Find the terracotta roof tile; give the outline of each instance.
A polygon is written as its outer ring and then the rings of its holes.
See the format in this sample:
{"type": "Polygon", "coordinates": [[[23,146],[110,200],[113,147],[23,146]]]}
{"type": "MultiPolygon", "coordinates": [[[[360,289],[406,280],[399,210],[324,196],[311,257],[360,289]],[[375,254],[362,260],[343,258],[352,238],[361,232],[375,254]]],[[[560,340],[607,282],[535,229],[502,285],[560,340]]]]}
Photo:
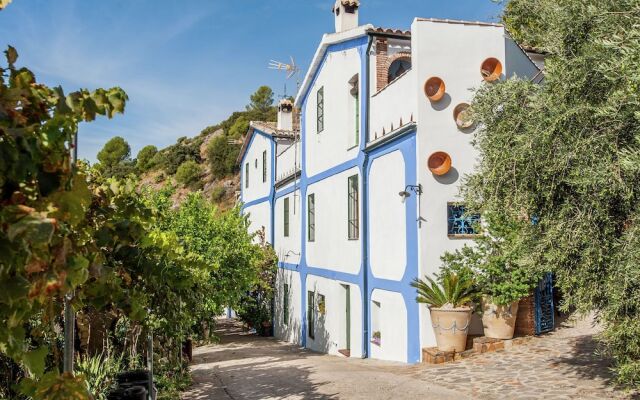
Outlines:
{"type": "Polygon", "coordinates": [[[375,28],[368,30],[368,32],[375,33],[392,34],[394,35],[410,37],[411,36],[411,32],[410,30],[406,30],[387,28],[379,27],[375,27],[375,28]]]}

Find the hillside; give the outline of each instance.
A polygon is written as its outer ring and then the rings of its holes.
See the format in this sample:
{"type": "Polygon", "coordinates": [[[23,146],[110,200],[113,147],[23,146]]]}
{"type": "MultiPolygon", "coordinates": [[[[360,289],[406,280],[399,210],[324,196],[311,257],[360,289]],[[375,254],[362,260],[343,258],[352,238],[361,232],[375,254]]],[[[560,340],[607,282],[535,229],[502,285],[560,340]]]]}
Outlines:
{"type": "Polygon", "coordinates": [[[174,204],[178,204],[185,198],[187,194],[195,190],[202,190],[206,198],[210,199],[224,209],[229,209],[235,205],[239,189],[239,173],[237,168],[224,176],[216,176],[212,174],[207,151],[207,147],[213,138],[220,137],[229,137],[222,128],[209,133],[205,131],[199,136],[189,139],[184,139],[180,142],[167,148],[159,150],[158,154],[165,155],[173,150],[174,146],[197,147],[199,151],[199,158],[193,158],[198,164],[202,171],[197,181],[187,185],[177,182],[175,175],[163,168],[153,168],[141,174],[139,186],[158,190],[168,184],[177,188],[173,197],[174,204]]]}
{"type": "Polygon", "coordinates": [[[249,128],[250,121],[276,121],[276,112],[273,91],[268,87],[262,85],[250,98],[250,102],[244,111],[233,112],[228,118],[218,124],[206,127],[195,137],[180,137],[175,144],[162,149],[149,145],[142,148],[133,160],[130,156],[130,147],[124,138],[114,136],[97,155],[99,162],[96,167],[103,175],[122,178],[130,174],[138,176],[140,188],[149,188],[157,191],[169,184],[176,189],[173,198],[174,204],[179,204],[190,192],[201,190],[206,197],[223,209],[228,209],[235,206],[239,191],[239,171],[236,161],[245,136],[249,128]]]}

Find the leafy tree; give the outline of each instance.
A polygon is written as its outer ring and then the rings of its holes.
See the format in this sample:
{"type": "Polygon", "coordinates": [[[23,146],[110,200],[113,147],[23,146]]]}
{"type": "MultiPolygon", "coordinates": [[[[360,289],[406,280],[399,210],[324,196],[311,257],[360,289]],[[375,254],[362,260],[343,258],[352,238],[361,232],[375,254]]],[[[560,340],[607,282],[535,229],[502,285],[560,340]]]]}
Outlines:
{"type": "Polygon", "coordinates": [[[640,28],[637,23],[640,7],[640,0],[513,0],[505,9],[504,22],[526,43],[532,43],[552,53],[547,59],[544,85],[535,85],[525,80],[513,79],[482,87],[478,92],[472,105],[474,117],[479,124],[475,142],[482,160],[476,173],[468,178],[463,193],[472,211],[494,213],[509,220],[538,223],[518,232],[526,244],[516,261],[532,272],[553,271],[563,296],[563,309],[573,307],[582,312],[594,311],[606,328],[602,337],[607,350],[614,358],[619,381],[639,385],[640,379],[640,266],[636,249],[640,248],[640,238],[637,227],[640,220],[640,96],[638,89],[640,78],[640,28]]]}
{"type": "Polygon", "coordinates": [[[201,183],[200,178],[202,174],[202,169],[199,164],[194,161],[190,160],[180,165],[176,173],[175,177],[177,182],[185,186],[193,187],[200,183],[201,183]]]}
{"type": "Polygon", "coordinates": [[[266,113],[273,106],[274,100],[274,94],[271,88],[267,86],[260,86],[255,93],[250,96],[250,104],[246,107],[248,111],[257,111],[262,113],[266,113]]]}
{"type": "Polygon", "coordinates": [[[157,154],[158,150],[156,146],[152,145],[147,145],[141,149],[138,153],[136,160],[136,164],[137,168],[141,173],[147,171],[153,167],[153,162],[152,164],[153,157],[157,154]]]}
{"type": "Polygon", "coordinates": [[[130,147],[124,138],[117,136],[108,141],[97,155],[98,161],[106,168],[112,167],[126,160],[130,157],[130,147]]]}

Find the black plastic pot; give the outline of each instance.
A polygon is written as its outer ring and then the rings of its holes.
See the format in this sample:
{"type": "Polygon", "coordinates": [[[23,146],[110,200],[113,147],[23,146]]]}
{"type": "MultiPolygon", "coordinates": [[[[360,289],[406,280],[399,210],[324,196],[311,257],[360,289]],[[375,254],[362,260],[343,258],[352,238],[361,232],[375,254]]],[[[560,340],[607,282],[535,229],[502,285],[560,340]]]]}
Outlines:
{"type": "Polygon", "coordinates": [[[107,400],[147,400],[148,393],[146,388],[142,386],[133,386],[128,388],[120,388],[112,390],[107,396],[107,400]]]}
{"type": "Polygon", "coordinates": [[[147,400],[148,393],[146,388],[142,386],[134,386],[127,389],[125,389],[125,399],[128,400],[147,400]]]}
{"type": "Polygon", "coordinates": [[[130,371],[127,371],[116,374],[116,381],[118,384],[134,382],[139,381],[148,381],[149,376],[149,372],[146,370],[134,370],[130,371]]]}

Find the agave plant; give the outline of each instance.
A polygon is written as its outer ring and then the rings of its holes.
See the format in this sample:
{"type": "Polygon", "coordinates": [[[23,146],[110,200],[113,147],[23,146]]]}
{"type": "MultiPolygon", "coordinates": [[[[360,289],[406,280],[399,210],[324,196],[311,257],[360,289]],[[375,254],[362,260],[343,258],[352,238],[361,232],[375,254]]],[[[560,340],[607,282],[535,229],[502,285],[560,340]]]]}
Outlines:
{"type": "Polygon", "coordinates": [[[88,356],[80,357],[75,366],[75,372],[84,376],[88,389],[93,395],[96,400],[106,400],[108,391],[114,383],[114,379],[116,374],[121,371],[122,363],[122,358],[118,358],[109,354],[90,357],[88,356]]]}
{"type": "Polygon", "coordinates": [[[472,303],[477,293],[472,280],[467,278],[461,277],[452,272],[447,272],[440,276],[443,285],[440,285],[433,279],[426,275],[424,280],[416,278],[410,285],[417,289],[418,296],[415,300],[419,303],[424,303],[432,307],[439,308],[445,307],[448,308],[458,308],[472,303]]]}

